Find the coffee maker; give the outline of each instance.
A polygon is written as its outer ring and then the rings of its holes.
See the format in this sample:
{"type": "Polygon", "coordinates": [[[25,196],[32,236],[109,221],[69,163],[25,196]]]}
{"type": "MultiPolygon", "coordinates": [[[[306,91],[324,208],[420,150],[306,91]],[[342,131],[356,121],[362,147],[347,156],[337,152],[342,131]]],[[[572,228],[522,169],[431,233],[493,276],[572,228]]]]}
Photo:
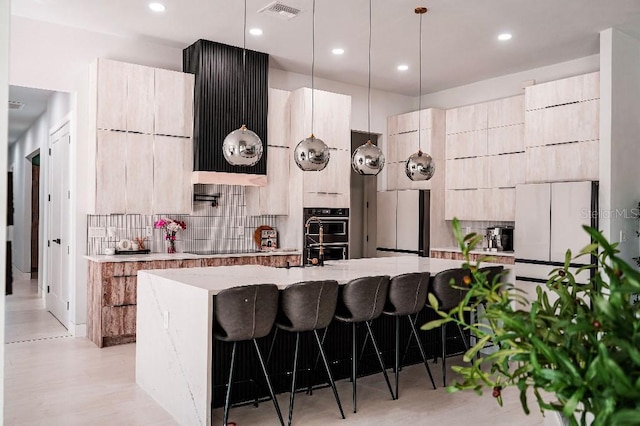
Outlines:
{"type": "Polygon", "coordinates": [[[513,251],[513,236],[514,228],[511,226],[498,226],[494,227],[490,227],[486,228],[486,234],[485,236],[487,243],[485,250],[490,251],[513,251]]]}

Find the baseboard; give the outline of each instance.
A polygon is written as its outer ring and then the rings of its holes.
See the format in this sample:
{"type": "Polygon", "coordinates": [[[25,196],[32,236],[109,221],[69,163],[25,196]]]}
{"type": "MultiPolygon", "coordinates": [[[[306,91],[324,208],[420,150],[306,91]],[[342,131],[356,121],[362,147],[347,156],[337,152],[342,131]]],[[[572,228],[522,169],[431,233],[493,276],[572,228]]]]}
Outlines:
{"type": "Polygon", "coordinates": [[[12,269],[13,279],[14,281],[19,280],[30,280],[31,278],[31,273],[29,272],[24,272],[19,269],[14,265],[12,265],[12,269]]]}
{"type": "Polygon", "coordinates": [[[69,330],[73,336],[74,337],[79,338],[86,337],[87,335],[87,328],[86,323],[82,324],[75,324],[71,323],[70,325],[70,329],[69,330]]]}

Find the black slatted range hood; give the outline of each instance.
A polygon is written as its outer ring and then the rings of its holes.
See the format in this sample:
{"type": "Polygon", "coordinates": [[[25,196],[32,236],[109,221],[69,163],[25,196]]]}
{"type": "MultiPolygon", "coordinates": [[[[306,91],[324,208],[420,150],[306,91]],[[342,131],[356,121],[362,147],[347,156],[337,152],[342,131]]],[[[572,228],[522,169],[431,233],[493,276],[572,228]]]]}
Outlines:
{"type": "Polygon", "coordinates": [[[246,73],[243,73],[243,49],[202,39],[183,50],[183,72],[195,74],[194,113],[194,183],[233,183],[260,186],[266,184],[268,85],[268,75],[269,55],[246,49],[246,73]],[[223,142],[228,133],[239,128],[244,123],[261,138],[264,148],[261,160],[255,166],[243,167],[230,165],[224,158],[222,147],[223,142]],[[243,121],[243,94],[246,94],[246,122],[243,121]]]}

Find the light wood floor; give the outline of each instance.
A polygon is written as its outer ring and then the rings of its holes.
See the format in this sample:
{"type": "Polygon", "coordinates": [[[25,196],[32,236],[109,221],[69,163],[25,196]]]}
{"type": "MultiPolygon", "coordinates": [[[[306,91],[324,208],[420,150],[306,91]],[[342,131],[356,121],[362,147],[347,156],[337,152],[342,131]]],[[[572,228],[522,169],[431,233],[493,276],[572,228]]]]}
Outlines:
{"type": "MultiPolygon", "coordinates": [[[[7,296],[5,363],[5,407],[4,420],[6,425],[166,425],[178,424],[169,415],[135,384],[135,344],[99,349],[87,339],[70,337],[63,326],[45,310],[34,280],[14,281],[14,295],[7,296]]],[[[311,396],[301,393],[296,395],[294,425],[439,425],[508,426],[543,425],[543,418],[537,411],[526,417],[522,412],[516,391],[504,394],[505,406],[500,408],[490,395],[479,397],[471,392],[448,394],[441,385],[440,364],[431,367],[439,387],[436,391],[431,388],[423,365],[405,368],[400,375],[400,398],[396,402],[391,400],[381,374],[358,380],[358,414],[352,413],[350,381],[340,381],[337,385],[347,419],[341,420],[330,389],[320,389],[311,396]]],[[[250,406],[232,408],[230,418],[240,426],[277,424],[272,404],[266,401],[257,408],[250,406]]],[[[288,406],[288,394],[281,394],[278,398],[285,419],[288,406]]],[[[221,424],[221,410],[214,410],[214,424],[221,424]]],[[[531,400],[531,406],[535,411],[535,402],[531,400]]],[[[457,361],[451,357],[451,364],[457,361]]]]}

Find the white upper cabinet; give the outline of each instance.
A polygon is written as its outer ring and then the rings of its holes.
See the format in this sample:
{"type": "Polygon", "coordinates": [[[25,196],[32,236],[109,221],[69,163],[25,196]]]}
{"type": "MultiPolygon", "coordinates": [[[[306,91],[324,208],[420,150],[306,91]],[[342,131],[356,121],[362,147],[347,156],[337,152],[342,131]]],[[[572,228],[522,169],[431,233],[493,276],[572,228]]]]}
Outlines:
{"type": "Polygon", "coordinates": [[[267,164],[267,185],[263,187],[245,187],[247,214],[251,216],[266,215],[289,215],[289,187],[291,155],[290,142],[290,113],[289,98],[290,92],[276,89],[269,89],[268,131],[267,164]]]}
{"type": "Polygon", "coordinates": [[[447,134],[446,139],[446,158],[449,159],[482,156],[487,154],[487,129],[479,130],[453,134],[447,134]]]}
{"type": "Polygon", "coordinates": [[[155,101],[154,134],[185,137],[192,137],[193,129],[194,75],[180,72],[159,69],[155,69],[155,101]]]}
{"type": "Polygon", "coordinates": [[[88,140],[95,145],[95,158],[87,159],[96,164],[93,213],[100,214],[128,213],[133,214],[174,213],[191,213],[192,195],[191,174],[193,170],[193,150],[191,138],[193,123],[193,75],[102,59],[98,59],[91,66],[88,90],[90,99],[89,112],[88,140]]]}
{"type": "Polygon", "coordinates": [[[495,155],[507,153],[525,152],[525,126],[523,122],[522,124],[519,124],[502,127],[489,128],[487,134],[487,155],[495,155]]]}
{"type": "Polygon", "coordinates": [[[560,80],[535,85],[525,88],[525,107],[527,111],[563,105],[596,99],[600,98],[599,80],[600,76],[600,72],[594,72],[589,74],[581,75],[560,80]]]}
{"type": "Polygon", "coordinates": [[[153,198],[153,209],[155,213],[189,214],[192,210],[192,193],[191,176],[193,169],[193,153],[192,140],[188,138],[182,138],[163,136],[154,136],[154,151],[153,198]]]}
{"type": "MultiPolygon", "coordinates": [[[[126,121],[126,130],[132,132],[151,134],[154,130],[154,104],[157,104],[158,99],[156,97],[154,69],[149,67],[129,64],[125,64],[127,69],[127,87],[126,110],[127,114],[126,121]]],[[[174,120],[180,120],[180,116],[171,118],[174,120]]]]}
{"type": "Polygon", "coordinates": [[[293,146],[311,134],[311,115],[313,109],[313,132],[316,137],[323,140],[331,150],[329,163],[323,171],[317,172],[306,172],[302,173],[303,185],[303,207],[319,207],[348,208],[350,203],[351,149],[351,96],[315,90],[312,109],[312,102],[311,89],[303,88],[292,92],[290,96],[290,139],[293,146]]]}
{"type": "Polygon", "coordinates": [[[449,134],[459,133],[485,129],[487,128],[487,103],[482,103],[458,108],[450,109],[446,111],[446,133],[449,134]]]}
{"type": "Polygon", "coordinates": [[[114,132],[102,130],[97,130],[96,153],[96,170],[95,207],[94,213],[99,214],[122,214],[127,213],[126,196],[126,175],[127,165],[126,158],[127,134],[123,132],[114,132]]]}
{"type": "Polygon", "coordinates": [[[526,128],[525,143],[527,147],[572,142],[599,140],[599,99],[537,110],[526,111],[526,128]]]}
{"type": "Polygon", "coordinates": [[[595,180],[599,180],[599,141],[580,142],[527,148],[526,155],[526,183],[595,180]]]}
{"type": "Polygon", "coordinates": [[[154,139],[153,135],[134,133],[126,133],[126,210],[128,213],[147,214],[153,214],[153,191],[150,190],[149,183],[154,180],[154,139]]]}
{"type": "Polygon", "coordinates": [[[93,66],[97,68],[96,74],[97,78],[97,97],[98,103],[97,108],[96,127],[99,129],[112,130],[127,130],[127,117],[128,113],[127,108],[128,84],[130,64],[102,59],[98,59],[93,66]]]}
{"type": "Polygon", "coordinates": [[[489,102],[487,102],[487,127],[490,128],[500,127],[516,125],[524,123],[524,95],[521,95],[489,102]]]}

